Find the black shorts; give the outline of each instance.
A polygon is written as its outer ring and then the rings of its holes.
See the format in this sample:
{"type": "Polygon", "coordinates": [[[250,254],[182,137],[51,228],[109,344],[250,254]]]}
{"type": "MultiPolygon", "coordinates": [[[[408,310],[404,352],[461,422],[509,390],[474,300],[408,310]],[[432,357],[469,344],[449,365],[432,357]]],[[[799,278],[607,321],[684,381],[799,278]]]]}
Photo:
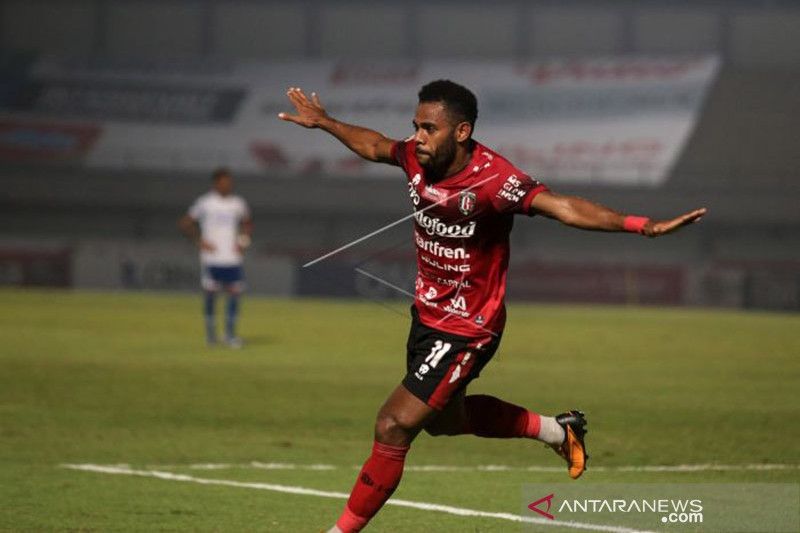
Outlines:
{"type": "Polygon", "coordinates": [[[437,410],[442,410],[453,396],[465,388],[470,382],[478,377],[482,369],[492,358],[499,346],[501,335],[472,338],[452,334],[429,327],[421,323],[416,308],[412,306],[411,310],[412,320],[407,346],[407,373],[402,383],[411,393],[431,407],[437,410]]]}

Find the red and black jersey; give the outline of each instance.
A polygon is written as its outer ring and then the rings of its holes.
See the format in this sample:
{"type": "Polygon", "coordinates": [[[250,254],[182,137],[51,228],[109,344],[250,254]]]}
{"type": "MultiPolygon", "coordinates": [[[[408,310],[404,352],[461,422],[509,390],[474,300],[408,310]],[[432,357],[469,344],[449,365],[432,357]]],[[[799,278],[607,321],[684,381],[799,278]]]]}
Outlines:
{"type": "Polygon", "coordinates": [[[469,164],[460,172],[434,183],[427,182],[424,168],[417,161],[414,141],[396,142],[391,154],[407,174],[409,191],[414,210],[414,239],[417,251],[416,307],[422,323],[432,328],[467,337],[481,337],[502,332],[505,322],[504,300],[509,253],[509,238],[514,214],[531,214],[530,204],[535,196],[548,188],[515,167],[503,157],[475,141],[469,164]]]}

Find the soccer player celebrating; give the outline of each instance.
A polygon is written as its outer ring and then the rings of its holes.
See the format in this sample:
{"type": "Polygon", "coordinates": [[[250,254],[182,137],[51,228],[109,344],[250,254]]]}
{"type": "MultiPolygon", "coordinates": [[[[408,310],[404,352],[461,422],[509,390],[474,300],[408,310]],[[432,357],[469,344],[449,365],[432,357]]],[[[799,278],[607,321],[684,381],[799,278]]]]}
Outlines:
{"type": "Polygon", "coordinates": [[[215,301],[217,292],[224,289],[228,295],[225,317],[225,343],[232,348],[241,348],[242,340],[235,335],[239,306],[239,300],[244,287],[242,263],[244,251],[250,245],[253,226],[248,205],[240,196],[233,194],[233,177],[227,169],[219,168],[212,173],[213,189],[198,198],[179,222],[179,227],[184,234],[197,245],[200,252],[201,274],[201,283],[204,294],[204,312],[207,344],[214,347],[217,343],[215,319],[215,301]]]}
{"type": "Polygon", "coordinates": [[[541,415],[489,395],[466,395],[466,386],[477,377],[498,348],[505,321],[504,293],[509,253],[509,237],[514,214],[543,215],[579,229],[607,231],[628,231],[651,237],[663,236],[697,220],[707,211],[701,208],[670,220],[654,221],[646,217],[625,215],[578,197],[557,194],[472,138],[477,116],[477,100],[471,91],[451,81],[441,80],[422,86],[413,123],[415,133],[404,141],[392,140],[375,131],[338,121],[327,114],[316,93],[308,98],[300,88],[289,88],[287,95],[296,113],[279,113],[279,118],[309,128],[319,128],[329,133],[366,160],[400,166],[407,176],[409,193],[414,211],[414,239],[417,250],[418,274],[407,353],[407,373],[377,413],[373,450],[358,476],[344,510],[330,533],[347,533],[361,530],[391,495],[401,480],[405,457],[413,440],[422,429],[434,436],[471,434],[483,437],[536,439],[552,446],[567,462],[569,476],[576,479],[585,471],[587,456],[584,441],[586,420],[583,413],[574,409],[554,417],[541,415]]]}

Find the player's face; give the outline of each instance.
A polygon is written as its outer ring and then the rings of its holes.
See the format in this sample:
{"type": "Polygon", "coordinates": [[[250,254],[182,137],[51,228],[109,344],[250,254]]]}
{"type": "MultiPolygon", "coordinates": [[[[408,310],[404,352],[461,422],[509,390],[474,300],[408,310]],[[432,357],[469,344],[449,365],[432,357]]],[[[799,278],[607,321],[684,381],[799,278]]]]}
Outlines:
{"type": "Polygon", "coordinates": [[[226,196],[232,193],[233,189],[233,181],[230,175],[224,174],[226,175],[219,176],[214,182],[214,188],[221,196],[226,196]]]}
{"type": "Polygon", "coordinates": [[[416,156],[421,166],[426,169],[435,170],[443,170],[448,168],[455,157],[457,145],[456,128],[442,103],[438,102],[423,102],[418,105],[413,124],[415,131],[414,139],[416,144],[416,156]]]}

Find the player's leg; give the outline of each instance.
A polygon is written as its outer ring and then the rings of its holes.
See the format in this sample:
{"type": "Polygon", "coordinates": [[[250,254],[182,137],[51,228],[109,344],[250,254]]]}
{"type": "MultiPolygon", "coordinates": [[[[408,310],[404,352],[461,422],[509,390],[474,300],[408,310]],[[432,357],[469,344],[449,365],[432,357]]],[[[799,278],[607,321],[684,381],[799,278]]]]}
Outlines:
{"type": "Polygon", "coordinates": [[[466,350],[472,355],[473,365],[465,368],[458,379],[459,388],[452,393],[450,402],[436,416],[431,418],[424,429],[433,436],[469,434],[490,438],[523,438],[536,439],[549,445],[567,461],[570,477],[577,478],[584,472],[587,458],[584,441],[586,420],[582,412],[570,411],[554,417],[545,416],[490,395],[466,395],[466,386],[479,376],[482,369],[491,359],[499,346],[499,337],[477,346],[472,343],[466,345],[466,350]]]}
{"type": "Polygon", "coordinates": [[[399,385],[379,410],[375,425],[375,437],[371,454],[361,469],[344,510],[330,533],[347,533],[360,531],[381,508],[398,486],[403,472],[405,457],[413,440],[437,411],[415,396],[403,385],[399,385]]]}
{"type": "Polygon", "coordinates": [[[451,399],[461,390],[461,383],[467,380],[477,360],[477,353],[486,342],[477,341],[472,344],[469,339],[448,334],[426,326],[420,322],[416,310],[412,307],[412,322],[407,344],[407,373],[401,386],[397,387],[379,412],[376,422],[373,452],[360,474],[344,512],[333,532],[344,531],[359,531],[380,508],[399,483],[406,454],[410,444],[422,428],[428,425],[443,410],[447,409],[451,399]],[[382,476],[378,479],[374,478],[376,473],[382,476]]]}
{"type": "Polygon", "coordinates": [[[569,475],[574,478],[579,477],[585,469],[587,456],[584,441],[586,420],[582,412],[570,410],[555,417],[544,416],[495,397],[486,395],[465,395],[463,391],[458,396],[454,397],[447,407],[426,425],[425,431],[434,436],[470,434],[482,437],[495,438],[523,438],[536,439],[549,445],[567,461],[569,475]]]}
{"type": "Polygon", "coordinates": [[[243,292],[243,276],[241,267],[231,267],[227,269],[225,274],[226,280],[225,289],[226,287],[227,297],[225,319],[225,340],[227,345],[234,348],[240,348],[243,344],[241,339],[236,334],[239,313],[241,296],[243,292]]]}
{"type": "Polygon", "coordinates": [[[359,531],[380,508],[397,486],[402,474],[405,456],[413,439],[447,403],[449,399],[448,390],[439,386],[458,357],[460,344],[447,342],[448,336],[421,324],[416,310],[412,306],[412,321],[407,344],[407,373],[401,385],[396,388],[380,409],[375,423],[375,440],[372,453],[358,477],[345,510],[330,533],[359,531]]]}
{"type": "Polygon", "coordinates": [[[455,394],[451,400],[444,409],[431,418],[424,428],[425,432],[432,436],[450,436],[464,434],[465,430],[468,426],[468,421],[464,399],[466,390],[464,389],[455,394]]]}
{"type": "Polygon", "coordinates": [[[212,290],[204,290],[203,297],[203,307],[206,335],[206,341],[209,346],[216,344],[217,340],[215,321],[215,307],[216,293],[212,290]]]}
{"type": "Polygon", "coordinates": [[[225,322],[225,341],[229,346],[238,348],[242,346],[242,341],[236,334],[237,324],[239,313],[241,293],[237,286],[230,285],[226,289],[227,295],[225,322]]]}
{"type": "Polygon", "coordinates": [[[468,395],[462,390],[448,405],[448,406],[425,426],[425,431],[434,436],[469,434],[491,438],[527,438],[536,439],[551,445],[559,445],[564,441],[565,433],[554,417],[547,417],[492,396],[484,395],[468,395]]]}
{"type": "Polygon", "coordinates": [[[215,273],[213,267],[206,266],[202,266],[201,280],[201,284],[203,291],[203,312],[205,327],[207,345],[214,346],[217,342],[215,314],[215,307],[216,293],[219,288],[218,282],[215,278],[215,273]]]}

